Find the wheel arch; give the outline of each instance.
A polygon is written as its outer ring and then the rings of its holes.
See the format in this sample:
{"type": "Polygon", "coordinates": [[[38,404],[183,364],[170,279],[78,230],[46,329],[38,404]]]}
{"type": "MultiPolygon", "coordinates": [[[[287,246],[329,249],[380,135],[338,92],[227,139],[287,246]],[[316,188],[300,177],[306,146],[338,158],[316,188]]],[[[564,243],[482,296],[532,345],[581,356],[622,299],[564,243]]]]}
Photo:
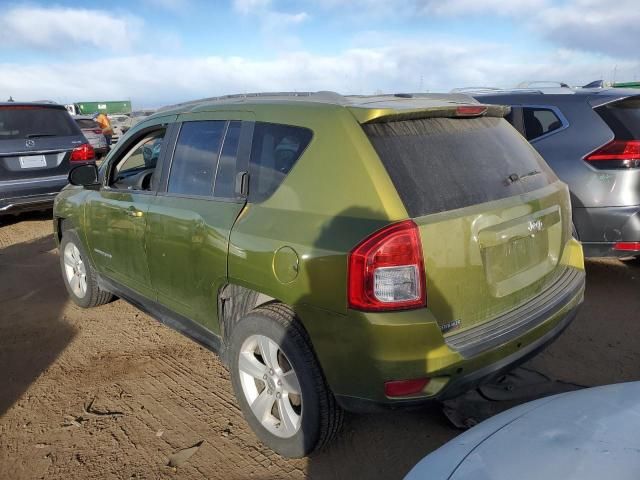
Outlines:
{"type": "Polygon", "coordinates": [[[237,284],[227,283],[220,288],[218,294],[218,318],[221,337],[224,345],[228,345],[234,326],[247,314],[258,307],[271,303],[285,303],[275,298],[260,292],[237,284]]]}

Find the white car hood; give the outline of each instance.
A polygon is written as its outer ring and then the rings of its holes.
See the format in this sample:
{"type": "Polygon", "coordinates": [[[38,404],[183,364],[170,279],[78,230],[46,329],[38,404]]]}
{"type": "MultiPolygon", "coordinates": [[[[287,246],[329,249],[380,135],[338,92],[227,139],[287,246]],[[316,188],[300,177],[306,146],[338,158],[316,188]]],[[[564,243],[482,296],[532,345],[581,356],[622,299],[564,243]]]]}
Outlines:
{"type": "Polygon", "coordinates": [[[640,479],[640,381],[581,390],[534,401],[504,412],[480,424],[454,439],[419,462],[405,480],[437,480],[441,479],[464,480],[500,480],[609,479],[613,480],[640,479]]]}

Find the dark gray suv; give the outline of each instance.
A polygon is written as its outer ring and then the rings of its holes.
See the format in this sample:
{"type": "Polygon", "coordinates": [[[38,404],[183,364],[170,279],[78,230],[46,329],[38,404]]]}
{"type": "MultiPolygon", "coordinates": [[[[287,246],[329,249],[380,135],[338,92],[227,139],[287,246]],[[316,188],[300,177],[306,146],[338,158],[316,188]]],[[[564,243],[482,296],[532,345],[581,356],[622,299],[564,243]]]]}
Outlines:
{"type": "Polygon", "coordinates": [[[74,165],[95,161],[95,154],[93,149],[63,106],[51,103],[24,103],[10,102],[0,104],[0,214],[50,208],[57,193],[66,185],[69,171],[74,165]]]}
{"type": "Polygon", "coordinates": [[[558,177],[568,184],[571,193],[575,234],[582,241],[585,255],[593,257],[608,256],[640,256],[640,91],[631,89],[583,88],[551,88],[540,90],[500,90],[471,94],[482,103],[512,105],[512,111],[508,119],[531,143],[554,170],[558,177]]]}

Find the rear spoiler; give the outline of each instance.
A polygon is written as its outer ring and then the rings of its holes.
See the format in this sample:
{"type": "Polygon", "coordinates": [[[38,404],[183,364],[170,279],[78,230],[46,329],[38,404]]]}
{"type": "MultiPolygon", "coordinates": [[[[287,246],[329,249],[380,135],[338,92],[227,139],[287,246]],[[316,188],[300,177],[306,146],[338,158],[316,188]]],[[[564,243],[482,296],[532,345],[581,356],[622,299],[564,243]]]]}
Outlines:
{"type": "Polygon", "coordinates": [[[591,98],[588,102],[593,108],[601,107],[601,106],[620,101],[633,98],[640,98],[640,90],[636,89],[626,88],[628,89],[615,88],[617,89],[611,89],[606,91],[608,95],[599,96],[595,96],[595,98],[591,98]]]}
{"type": "Polygon", "coordinates": [[[420,109],[374,109],[362,111],[364,109],[349,108],[362,124],[393,122],[397,121],[436,118],[464,118],[493,117],[502,118],[509,114],[511,110],[511,106],[495,105],[473,104],[455,104],[451,105],[420,109]]]}

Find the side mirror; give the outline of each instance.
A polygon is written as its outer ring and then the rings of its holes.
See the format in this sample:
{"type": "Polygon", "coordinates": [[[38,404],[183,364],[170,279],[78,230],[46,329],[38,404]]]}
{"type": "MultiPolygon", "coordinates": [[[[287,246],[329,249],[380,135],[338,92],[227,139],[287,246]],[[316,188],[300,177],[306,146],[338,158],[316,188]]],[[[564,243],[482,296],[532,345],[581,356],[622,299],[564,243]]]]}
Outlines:
{"type": "Polygon", "coordinates": [[[70,184],[78,186],[82,186],[85,188],[95,190],[99,189],[99,175],[97,166],[93,164],[85,164],[74,167],[69,173],[68,179],[70,184]]]}

